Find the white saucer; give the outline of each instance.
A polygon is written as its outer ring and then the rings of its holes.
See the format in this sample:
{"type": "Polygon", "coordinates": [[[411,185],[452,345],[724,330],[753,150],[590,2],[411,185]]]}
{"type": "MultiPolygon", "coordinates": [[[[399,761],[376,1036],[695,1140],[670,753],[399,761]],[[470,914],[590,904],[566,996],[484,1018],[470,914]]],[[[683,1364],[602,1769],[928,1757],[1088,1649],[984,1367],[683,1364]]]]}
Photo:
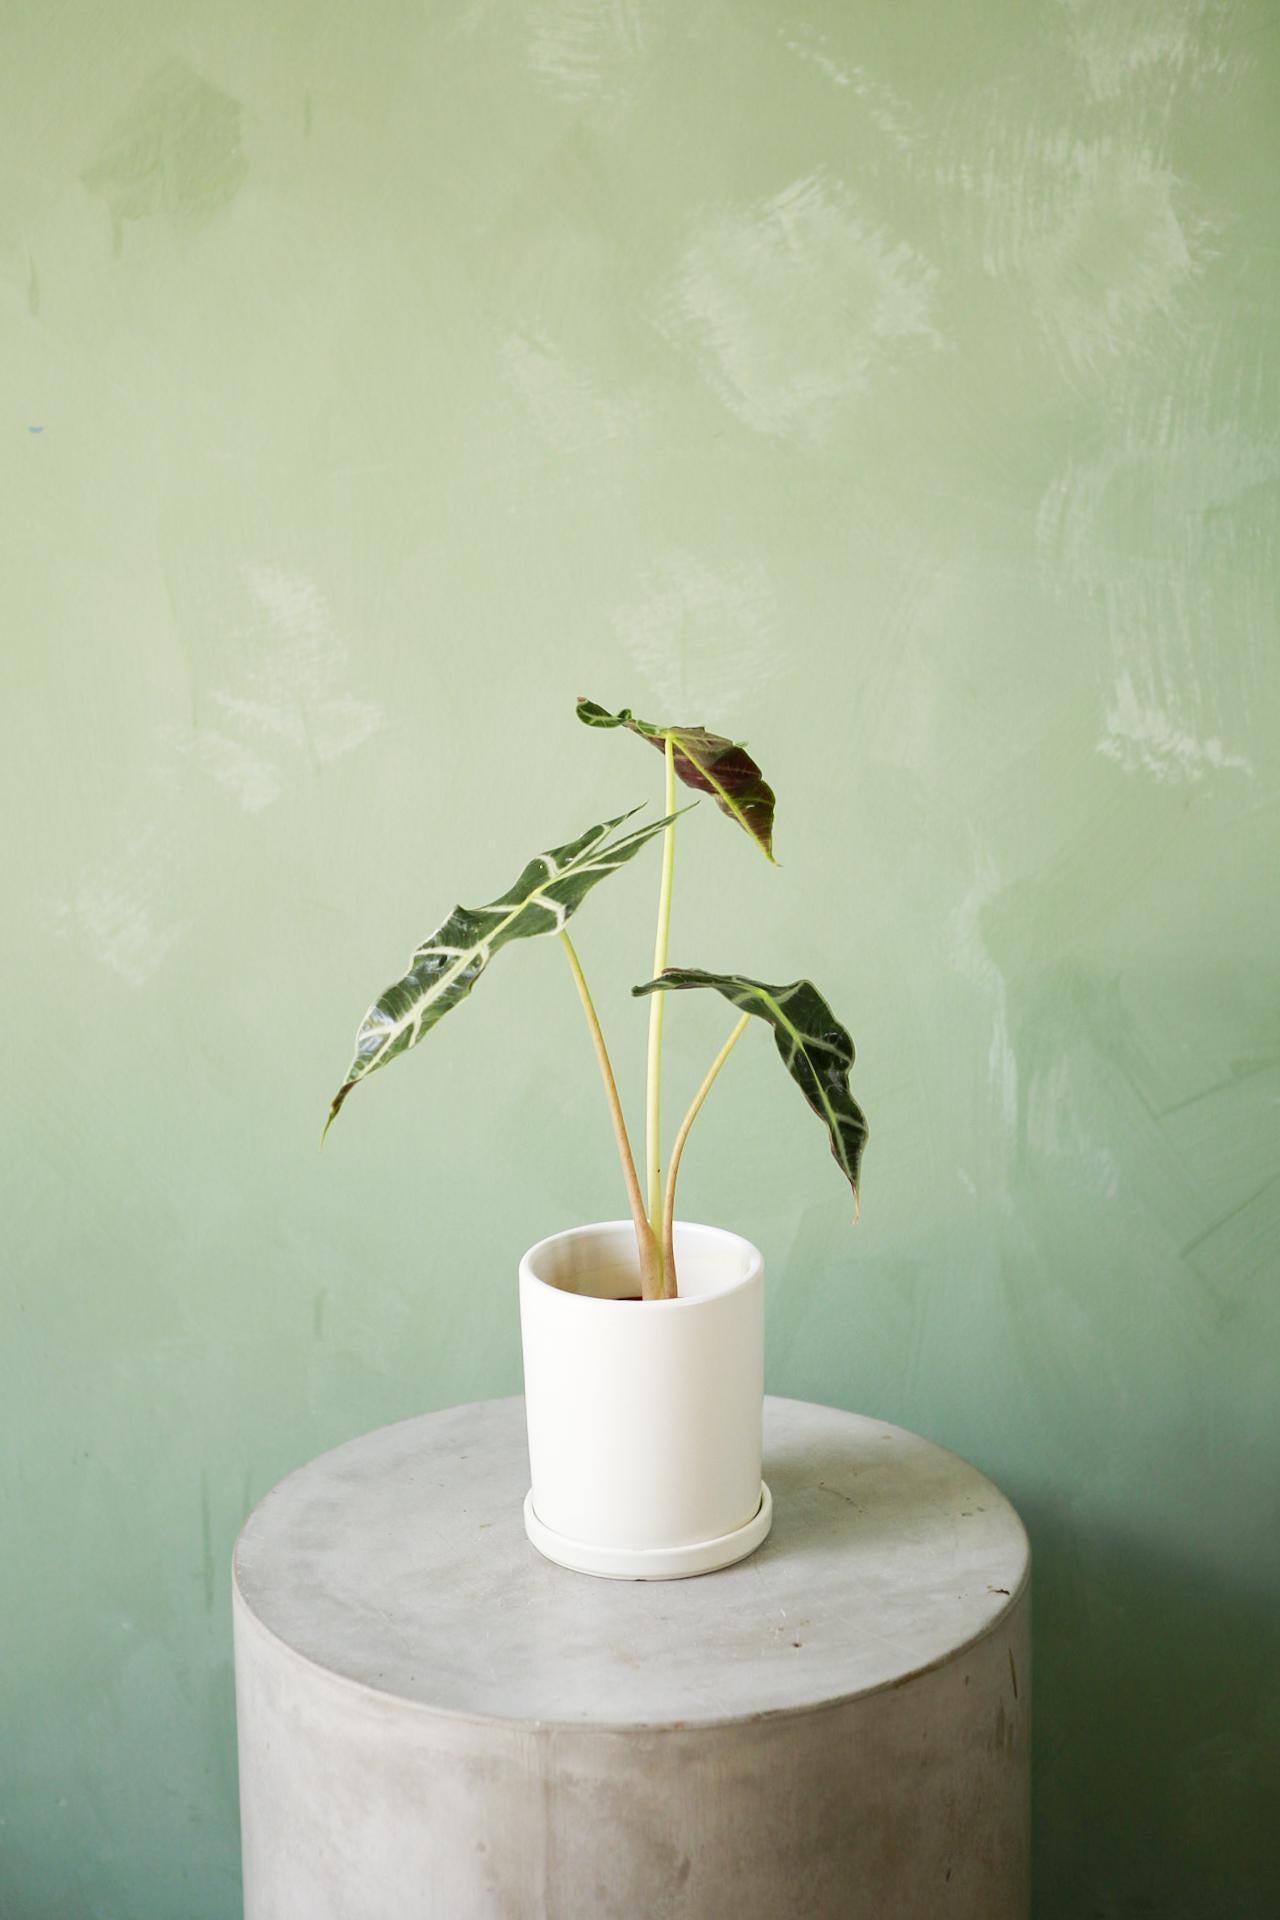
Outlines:
{"type": "Polygon", "coordinates": [[[598,1546],[570,1539],[546,1527],[534,1512],[532,1488],[526,1496],[523,1510],[526,1533],[533,1546],[551,1561],[572,1570],[606,1578],[635,1580],[684,1578],[718,1570],[743,1559],[760,1546],[772,1528],[772,1498],[767,1484],[762,1481],[760,1505],[752,1518],[742,1526],[716,1538],[673,1547],[634,1549],[598,1546]]]}

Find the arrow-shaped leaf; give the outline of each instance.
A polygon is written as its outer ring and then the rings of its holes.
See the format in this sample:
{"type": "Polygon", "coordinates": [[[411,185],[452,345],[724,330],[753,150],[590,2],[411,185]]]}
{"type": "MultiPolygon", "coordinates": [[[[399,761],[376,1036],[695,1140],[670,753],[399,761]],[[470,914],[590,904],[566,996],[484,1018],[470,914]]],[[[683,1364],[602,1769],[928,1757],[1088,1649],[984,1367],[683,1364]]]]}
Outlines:
{"type": "Polygon", "coordinates": [[[669,823],[670,815],[638,828],[610,843],[609,836],[639,808],[592,828],[572,842],[533,858],[507,893],[481,909],[456,906],[441,927],[415,950],[406,974],[384,991],[366,1014],[356,1036],[355,1055],[345,1081],[332,1102],[325,1132],[356,1083],[411,1048],[467,995],[495,953],[512,940],[560,931],[594,885],[625,863],[669,823]]]}
{"type": "Polygon", "coordinates": [[[575,709],[580,720],[590,726],[602,728],[625,727],[665,753],[665,741],[671,738],[676,772],[685,785],[712,795],[723,813],[736,820],[771,861],[775,795],[744,746],[698,726],[657,725],[637,719],[627,707],[615,714],[580,696],[575,709]]]}
{"type": "Polygon", "coordinates": [[[734,974],[718,974],[695,969],[668,968],[652,981],[631,990],[636,995],[689,988],[714,987],[742,1011],[763,1017],[772,1027],[779,1055],[810,1106],[828,1127],[832,1154],[851,1186],[857,1205],[861,1156],[868,1136],[867,1122],[850,1091],[848,1076],[855,1059],[854,1042],[819,991],[806,979],[783,985],[771,985],[734,974]]]}

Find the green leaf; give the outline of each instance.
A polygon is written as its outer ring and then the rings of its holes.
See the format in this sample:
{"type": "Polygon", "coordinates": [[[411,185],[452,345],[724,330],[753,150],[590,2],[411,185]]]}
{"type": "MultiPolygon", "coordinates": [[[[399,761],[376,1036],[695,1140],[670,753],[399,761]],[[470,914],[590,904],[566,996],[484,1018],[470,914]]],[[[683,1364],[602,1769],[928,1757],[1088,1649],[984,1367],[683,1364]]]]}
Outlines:
{"type": "Polygon", "coordinates": [[[868,1135],[867,1120],[851,1094],[848,1077],[855,1058],[854,1042],[814,984],[804,979],[785,985],[771,985],[734,974],[718,974],[695,969],[667,968],[655,979],[632,989],[633,994],[707,987],[716,989],[742,1011],[760,1016],[772,1026],[778,1053],[812,1109],[827,1125],[833,1157],[851,1186],[857,1207],[860,1163],[868,1135]]]}
{"type": "Polygon", "coordinates": [[[673,743],[675,771],[685,785],[714,796],[718,808],[739,824],[775,865],[772,847],[775,795],[744,745],[694,726],[658,725],[637,719],[627,707],[615,714],[580,696],[576,706],[577,717],[586,725],[607,729],[625,727],[663,751],[668,737],[673,743]]]}
{"type": "Polygon", "coordinates": [[[326,1134],[349,1092],[362,1079],[416,1045],[428,1031],[467,996],[495,953],[512,940],[561,931],[589,891],[663,830],[673,816],[654,821],[610,842],[609,835],[640,809],[633,809],[530,861],[512,887],[496,901],[475,910],[458,905],[436,932],[416,948],[406,973],[382,993],[364,1017],[356,1037],[354,1058],[344,1083],[333,1100],[325,1128],[326,1134]]]}

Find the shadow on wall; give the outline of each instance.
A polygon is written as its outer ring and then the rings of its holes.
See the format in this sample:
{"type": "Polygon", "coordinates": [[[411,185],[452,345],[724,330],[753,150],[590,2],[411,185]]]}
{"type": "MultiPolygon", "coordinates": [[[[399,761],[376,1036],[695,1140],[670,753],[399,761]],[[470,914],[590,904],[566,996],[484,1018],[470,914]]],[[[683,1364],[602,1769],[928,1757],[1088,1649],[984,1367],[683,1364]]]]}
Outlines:
{"type": "Polygon", "coordinates": [[[1064,1514],[1027,1498],[1018,1502],[1033,1544],[1033,1804],[1035,1920],[1271,1920],[1280,1909],[1280,1822],[1277,1818],[1277,1726],[1280,1722],[1280,1618],[1261,1586],[1251,1593],[1244,1575],[1257,1538],[1243,1539],[1239,1579],[1093,1526],[1086,1532],[1064,1514]]]}

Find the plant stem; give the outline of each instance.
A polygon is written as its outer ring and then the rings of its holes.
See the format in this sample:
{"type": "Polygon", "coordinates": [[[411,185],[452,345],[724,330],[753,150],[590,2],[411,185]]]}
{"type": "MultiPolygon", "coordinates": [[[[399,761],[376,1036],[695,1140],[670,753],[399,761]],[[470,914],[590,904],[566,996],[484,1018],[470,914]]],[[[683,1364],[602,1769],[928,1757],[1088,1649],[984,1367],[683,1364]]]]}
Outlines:
{"type": "Polygon", "coordinates": [[[692,1125],[721,1069],[750,1020],[750,1013],[743,1013],[713,1061],[684,1118],[674,1141],[668,1169],[662,1228],[662,1240],[666,1273],[674,1276],[674,1214],[676,1179],[685,1143],[692,1125]]]}
{"type": "MultiPolygon", "coordinates": [[[[660,1117],[661,1060],[665,993],[655,992],[650,1000],[646,1087],[646,1161],[648,1218],[655,1245],[661,1248],[660,1117]]],[[[654,978],[666,968],[672,900],[676,825],[673,820],[665,829],[653,969],[654,978]]],[[[673,739],[669,734],[665,741],[666,782],[664,811],[670,816],[676,809],[676,783],[673,739]]],[[[659,1257],[663,1264],[663,1293],[675,1294],[674,1274],[665,1272],[665,1258],[660,1250],[659,1257]]]]}
{"type": "Polygon", "coordinates": [[[601,1072],[635,1228],[643,1299],[661,1298],[662,1278],[657,1241],[646,1214],[616,1083],[603,1034],[580,962],[567,932],[562,930],[559,935],[578,991],[601,1072]]]}

